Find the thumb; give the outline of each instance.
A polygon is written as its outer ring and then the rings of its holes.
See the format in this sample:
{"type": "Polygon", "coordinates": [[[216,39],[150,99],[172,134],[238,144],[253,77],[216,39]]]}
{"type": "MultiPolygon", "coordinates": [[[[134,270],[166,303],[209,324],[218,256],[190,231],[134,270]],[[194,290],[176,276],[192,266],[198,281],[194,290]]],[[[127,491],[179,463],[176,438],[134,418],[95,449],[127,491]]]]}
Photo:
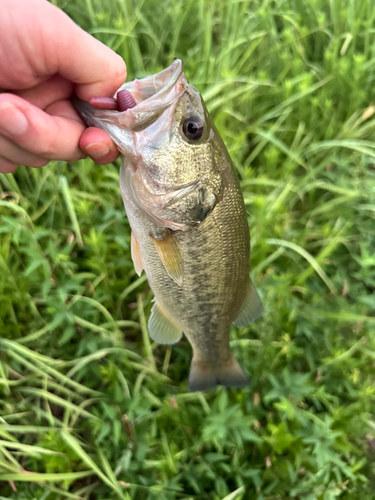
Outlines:
{"type": "Polygon", "coordinates": [[[108,47],[87,33],[76,25],[74,25],[75,38],[69,37],[65,34],[63,47],[59,55],[59,64],[57,72],[69,80],[76,83],[76,92],[79,97],[87,101],[94,96],[112,96],[119,87],[123,84],[126,79],[127,73],[126,65],[123,59],[108,47]],[[70,57],[66,57],[65,54],[70,54],[70,57]]]}
{"type": "MultiPolygon", "coordinates": [[[[42,63],[38,62],[36,69],[40,77],[52,75],[56,73],[77,84],[76,91],[80,98],[86,100],[94,96],[112,96],[118,88],[126,80],[126,65],[122,58],[108,47],[79,27],[61,10],[45,0],[29,0],[23,4],[25,8],[21,16],[28,16],[35,21],[30,27],[32,40],[38,40],[42,63]]],[[[31,60],[35,59],[35,54],[31,60]]]]}

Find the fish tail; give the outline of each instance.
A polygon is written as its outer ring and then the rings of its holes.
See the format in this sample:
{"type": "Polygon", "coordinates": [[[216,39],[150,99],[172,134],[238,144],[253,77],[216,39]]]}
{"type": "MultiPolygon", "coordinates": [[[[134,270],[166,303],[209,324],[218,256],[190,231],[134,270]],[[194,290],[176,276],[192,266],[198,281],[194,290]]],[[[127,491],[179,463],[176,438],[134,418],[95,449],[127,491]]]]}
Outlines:
{"type": "Polygon", "coordinates": [[[193,392],[198,391],[204,391],[220,385],[240,388],[246,386],[250,383],[249,377],[243,370],[236,359],[232,356],[229,360],[216,366],[209,365],[197,360],[192,360],[188,382],[188,389],[193,392]]]}

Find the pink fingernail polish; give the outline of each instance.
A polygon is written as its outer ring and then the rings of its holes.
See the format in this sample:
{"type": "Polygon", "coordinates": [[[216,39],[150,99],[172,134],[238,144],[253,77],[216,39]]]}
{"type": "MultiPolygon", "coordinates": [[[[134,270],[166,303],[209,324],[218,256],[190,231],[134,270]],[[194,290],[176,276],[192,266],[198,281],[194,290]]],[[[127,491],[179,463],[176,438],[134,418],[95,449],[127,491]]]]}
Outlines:
{"type": "Polygon", "coordinates": [[[100,143],[92,143],[85,148],[85,150],[88,154],[89,156],[97,158],[100,158],[108,154],[110,150],[107,144],[103,142],[98,142],[100,143]]]}
{"type": "Polygon", "coordinates": [[[7,102],[0,104],[0,128],[8,135],[20,135],[26,132],[28,126],[28,122],[26,118],[22,112],[16,107],[10,103],[7,102]]]}

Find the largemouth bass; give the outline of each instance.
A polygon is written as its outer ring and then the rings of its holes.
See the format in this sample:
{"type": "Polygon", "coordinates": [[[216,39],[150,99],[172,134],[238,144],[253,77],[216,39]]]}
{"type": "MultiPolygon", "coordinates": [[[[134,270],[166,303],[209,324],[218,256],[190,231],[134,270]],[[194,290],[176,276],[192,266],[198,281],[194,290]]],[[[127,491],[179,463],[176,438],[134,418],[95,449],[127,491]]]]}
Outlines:
{"type": "Polygon", "coordinates": [[[226,148],[208,113],[204,102],[198,91],[186,80],[180,60],[175,60],[170,67],[152,76],[126,83],[120,89],[130,91],[136,105],[122,112],[106,109],[99,109],[77,99],[75,105],[86,124],[105,130],[117,145],[123,157],[120,175],[120,188],[132,231],[131,250],[135,269],[139,275],[144,269],[155,298],[148,324],[150,337],[161,344],[175,344],[185,334],[192,346],[193,356],[188,382],[189,390],[206,390],[217,385],[244,387],[250,380],[231,353],[229,345],[230,324],[242,327],[260,316],[262,308],[258,295],[249,276],[250,239],[244,203],[237,176],[226,148]]]}

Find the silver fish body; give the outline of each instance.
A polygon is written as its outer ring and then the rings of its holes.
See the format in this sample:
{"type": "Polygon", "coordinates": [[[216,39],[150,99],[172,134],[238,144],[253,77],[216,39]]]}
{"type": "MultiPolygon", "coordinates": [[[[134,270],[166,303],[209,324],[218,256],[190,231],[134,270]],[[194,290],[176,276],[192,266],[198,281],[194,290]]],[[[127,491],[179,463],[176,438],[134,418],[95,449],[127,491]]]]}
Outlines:
{"type": "Polygon", "coordinates": [[[193,359],[188,382],[190,390],[205,390],[220,384],[228,386],[241,387],[248,384],[248,378],[230,351],[229,344],[230,325],[244,326],[259,317],[262,308],[258,295],[249,277],[250,240],[244,203],[236,173],[222,139],[211,121],[204,103],[198,91],[188,83],[182,69],[181,61],[176,60],[169,68],[153,76],[127,83],[122,86],[131,92],[138,105],[124,112],[96,109],[80,100],[74,104],[87,124],[107,131],[123,155],[123,162],[120,173],[120,187],[132,231],[132,257],[138,274],[144,269],[156,299],[149,320],[150,336],[159,343],[174,344],[185,334],[193,348],[193,359]]]}

